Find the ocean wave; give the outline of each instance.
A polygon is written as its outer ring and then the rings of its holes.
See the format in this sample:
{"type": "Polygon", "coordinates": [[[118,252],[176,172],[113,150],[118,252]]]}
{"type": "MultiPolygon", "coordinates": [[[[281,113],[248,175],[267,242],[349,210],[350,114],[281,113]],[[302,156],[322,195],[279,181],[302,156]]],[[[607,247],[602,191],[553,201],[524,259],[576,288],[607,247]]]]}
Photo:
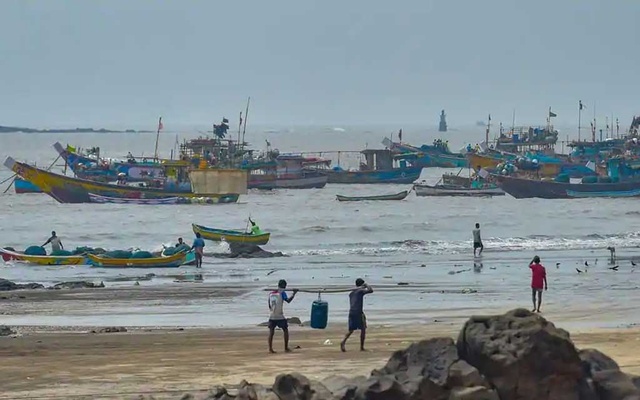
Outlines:
{"type": "MultiPolygon", "coordinates": [[[[488,238],[483,241],[486,248],[490,248],[492,252],[511,252],[515,251],[603,249],[609,246],[620,248],[640,247],[640,232],[630,232],[618,234],[590,234],[573,237],[565,237],[546,235],[533,235],[525,237],[497,238],[488,238]]],[[[469,252],[472,247],[471,241],[445,241],[433,240],[429,241],[415,240],[372,243],[354,243],[323,248],[287,250],[288,255],[370,255],[400,253],[433,255],[448,254],[458,254],[469,252]]]]}

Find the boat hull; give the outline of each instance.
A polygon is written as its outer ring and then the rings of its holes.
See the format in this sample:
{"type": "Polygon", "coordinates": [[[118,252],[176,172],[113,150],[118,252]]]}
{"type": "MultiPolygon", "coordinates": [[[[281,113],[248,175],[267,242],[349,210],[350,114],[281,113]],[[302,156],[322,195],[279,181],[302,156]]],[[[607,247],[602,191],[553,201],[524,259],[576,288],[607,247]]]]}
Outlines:
{"type": "Polygon", "coordinates": [[[275,184],[275,188],[284,189],[301,189],[324,188],[328,181],[328,176],[324,175],[318,175],[314,176],[297,178],[280,178],[276,179],[275,184]]]}
{"type": "Polygon", "coordinates": [[[409,168],[388,170],[370,171],[338,171],[332,170],[328,171],[328,183],[351,184],[380,184],[384,183],[395,184],[410,184],[420,177],[422,167],[409,168]]]}
{"type": "Polygon", "coordinates": [[[37,186],[28,181],[18,177],[16,177],[14,181],[14,189],[16,194],[40,193],[43,191],[37,186]]]}
{"type": "Polygon", "coordinates": [[[444,196],[476,197],[488,197],[505,195],[504,191],[498,187],[480,188],[468,188],[443,185],[438,185],[434,186],[428,185],[415,185],[414,188],[416,195],[421,197],[444,196]]]}
{"type": "Polygon", "coordinates": [[[408,195],[408,191],[404,191],[399,193],[390,195],[368,196],[353,197],[337,195],[337,200],[341,202],[354,201],[374,201],[397,200],[401,200],[405,199],[408,195]]]}
{"type": "Polygon", "coordinates": [[[612,183],[567,183],[551,181],[542,181],[504,176],[497,176],[498,184],[505,192],[518,199],[529,198],[562,199],[593,197],[635,197],[628,195],[640,190],[640,180],[612,183]]]}
{"type": "Polygon", "coordinates": [[[43,192],[48,194],[60,203],[91,203],[90,194],[113,198],[130,199],[159,199],[175,197],[194,198],[209,198],[215,203],[236,203],[240,194],[200,194],[177,192],[171,192],[160,189],[109,184],[65,176],[47,171],[16,161],[10,157],[5,160],[4,165],[33,184],[41,188],[43,192]]]}
{"type": "Polygon", "coordinates": [[[165,256],[142,259],[132,259],[134,258],[124,259],[109,258],[88,254],[87,256],[92,265],[96,267],[109,268],[177,268],[184,264],[187,258],[187,253],[179,253],[174,255],[163,257],[165,256]]]}
{"type": "Polygon", "coordinates": [[[243,243],[259,245],[267,244],[270,238],[270,233],[266,233],[258,235],[247,234],[247,233],[241,231],[225,230],[210,228],[195,224],[192,224],[193,233],[200,233],[203,239],[214,241],[222,241],[222,239],[230,243],[243,243]]]}
{"type": "Polygon", "coordinates": [[[5,249],[0,249],[0,254],[2,254],[3,258],[25,262],[36,265],[80,265],[86,263],[86,259],[83,255],[71,256],[35,256],[27,255],[5,249]]]}

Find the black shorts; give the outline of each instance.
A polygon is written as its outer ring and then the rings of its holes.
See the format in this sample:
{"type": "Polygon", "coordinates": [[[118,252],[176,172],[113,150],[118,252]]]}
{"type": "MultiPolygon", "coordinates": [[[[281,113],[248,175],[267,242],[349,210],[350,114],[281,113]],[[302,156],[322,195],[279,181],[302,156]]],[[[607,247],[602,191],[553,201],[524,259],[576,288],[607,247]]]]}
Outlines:
{"type": "Polygon", "coordinates": [[[367,326],[366,323],[366,317],[364,313],[351,313],[349,314],[348,323],[348,330],[351,331],[361,330],[365,330],[367,326]]]}
{"type": "Polygon", "coordinates": [[[289,328],[288,327],[288,321],[285,319],[274,320],[270,319],[268,325],[270,330],[271,329],[280,328],[284,330],[289,328]]]}
{"type": "Polygon", "coordinates": [[[474,249],[483,248],[483,246],[482,242],[474,242],[474,249]]]}

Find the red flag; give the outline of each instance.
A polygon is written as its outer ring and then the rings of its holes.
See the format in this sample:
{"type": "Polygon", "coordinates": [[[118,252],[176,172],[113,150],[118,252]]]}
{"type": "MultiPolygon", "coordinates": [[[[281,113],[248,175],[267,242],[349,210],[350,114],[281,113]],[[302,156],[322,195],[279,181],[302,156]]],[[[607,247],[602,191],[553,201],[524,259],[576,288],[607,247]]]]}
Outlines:
{"type": "Polygon", "coordinates": [[[158,132],[162,130],[163,128],[162,117],[159,118],[158,128],[158,132]]]}

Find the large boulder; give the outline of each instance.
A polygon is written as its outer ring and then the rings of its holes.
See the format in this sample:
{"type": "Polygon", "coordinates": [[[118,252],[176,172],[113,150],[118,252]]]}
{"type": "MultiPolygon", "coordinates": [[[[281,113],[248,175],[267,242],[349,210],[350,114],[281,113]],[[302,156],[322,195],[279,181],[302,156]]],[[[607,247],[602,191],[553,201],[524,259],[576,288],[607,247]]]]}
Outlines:
{"type": "MultiPolygon", "coordinates": [[[[459,359],[457,349],[451,338],[436,338],[414,343],[404,350],[396,351],[391,357],[383,369],[372,371],[372,377],[388,376],[400,383],[408,399],[425,399],[439,400],[448,398],[450,389],[448,385],[451,381],[449,373],[451,368],[459,359]]],[[[484,380],[478,375],[477,383],[481,384],[484,380]]],[[[459,374],[473,374],[472,371],[464,371],[459,374]]],[[[468,365],[469,370],[476,369],[468,365]]]]}
{"type": "Polygon", "coordinates": [[[9,291],[25,289],[43,289],[44,285],[37,283],[16,284],[15,282],[10,281],[6,279],[0,278],[0,291],[9,291]]]}
{"type": "Polygon", "coordinates": [[[621,372],[617,363],[611,358],[597,350],[593,349],[584,349],[579,352],[582,363],[585,372],[590,379],[600,399],[601,400],[623,400],[640,399],[640,391],[636,385],[632,377],[621,372]]]}
{"type": "Polygon", "coordinates": [[[349,378],[344,376],[333,375],[326,378],[321,381],[322,385],[329,390],[333,396],[333,399],[338,400],[350,400],[354,398],[359,385],[363,385],[367,380],[367,378],[363,376],[357,376],[353,378],[349,378]]]}
{"type": "Polygon", "coordinates": [[[248,243],[237,243],[229,242],[230,254],[221,254],[221,256],[228,258],[263,258],[282,257],[285,255],[281,252],[270,252],[263,249],[257,245],[248,243]]]}
{"type": "Polygon", "coordinates": [[[282,374],[277,376],[273,385],[272,390],[280,400],[328,400],[332,397],[331,392],[320,383],[318,382],[311,381],[303,375],[296,373],[289,374],[282,374]]]}
{"type": "Polygon", "coordinates": [[[383,375],[381,376],[373,376],[366,381],[359,385],[353,397],[347,398],[343,398],[343,400],[410,400],[410,399],[400,383],[392,377],[383,375]]]}
{"type": "Polygon", "coordinates": [[[570,339],[568,332],[558,328],[538,315],[524,309],[516,309],[503,315],[491,316],[473,317],[466,322],[458,337],[457,346],[460,357],[480,371],[496,389],[501,399],[536,400],[576,400],[597,399],[587,380],[578,351],[570,339]]]}

